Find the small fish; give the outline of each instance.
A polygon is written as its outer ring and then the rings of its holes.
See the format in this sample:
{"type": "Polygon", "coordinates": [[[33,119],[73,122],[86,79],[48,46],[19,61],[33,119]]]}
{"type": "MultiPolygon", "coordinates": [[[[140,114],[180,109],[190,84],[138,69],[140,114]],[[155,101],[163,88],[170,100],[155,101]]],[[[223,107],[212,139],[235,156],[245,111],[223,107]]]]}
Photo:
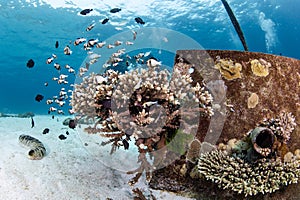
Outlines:
{"type": "Polygon", "coordinates": [[[67,70],[69,71],[67,72],[71,73],[75,73],[75,70],[72,68],[71,68],[67,70]]]}
{"type": "Polygon", "coordinates": [[[109,18],[104,18],[106,19],[103,19],[101,23],[104,24],[106,24],[109,20],[109,18]]]}
{"type": "Polygon", "coordinates": [[[85,9],[81,11],[80,12],[81,15],[85,15],[91,12],[92,11],[94,10],[92,9],[85,9]]]}
{"type": "Polygon", "coordinates": [[[54,65],[55,69],[60,70],[61,68],[61,67],[58,63],[54,63],[54,65]]]}
{"type": "Polygon", "coordinates": [[[89,40],[88,40],[87,44],[86,42],[87,47],[92,47],[98,43],[100,41],[97,39],[91,39],[89,40]]]}
{"type": "Polygon", "coordinates": [[[72,120],[72,118],[69,122],[68,126],[70,127],[68,128],[74,129],[76,126],[75,120],[72,120]]]}
{"type": "Polygon", "coordinates": [[[35,98],[35,100],[39,102],[43,100],[44,96],[40,94],[37,94],[35,98]]]}
{"type": "Polygon", "coordinates": [[[148,57],[151,53],[151,51],[149,51],[145,53],[144,56],[144,57],[148,57]]]}
{"type": "Polygon", "coordinates": [[[48,105],[53,103],[53,100],[52,99],[48,99],[47,101],[46,99],[46,104],[48,104],[48,105]]]}
{"type": "Polygon", "coordinates": [[[73,115],[71,114],[75,114],[75,111],[73,109],[70,109],[68,110],[69,114],[73,115]]]}
{"type": "Polygon", "coordinates": [[[118,40],[114,42],[115,47],[116,46],[120,46],[123,42],[118,40]]]}
{"type": "Polygon", "coordinates": [[[70,65],[66,64],[65,67],[66,69],[70,69],[72,67],[70,65]]]}
{"type": "Polygon", "coordinates": [[[77,38],[74,42],[75,47],[76,46],[86,41],[86,38],[77,38]]]}
{"type": "Polygon", "coordinates": [[[90,25],[86,28],[86,31],[90,31],[91,30],[95,27],[95,23],[94,23],[90,25]]]}
{"type": "Polygon", "coordinates": [[[125,44],[128,45],[133,45],[135,43],[128,41],[127,40],[125,44]]]}
{"type": "Polygon", "coordinates": [[[71,55],[72,53],[71,49],[70,49],[69,45],[65,45],[67,46],[64,48],[64,54],[67,55],[71,55]]]}
{"type": "Polygon", "coordinates": [[[59,77],[59,79],[64,79],[68,77],[68,75],[61,74],[59,77]]]}
{"type": "Polygon", "coordinates": [[[64,114],[63,110],[57,110],[57,113],[60,114],[64,115],[64,114]]]}
{"type": "Polygon", "coordinates": [[[33,60],[31,59],[29,59],[26,65],[28,68],[32,68],[34,65],[35,64],[33,60]]]}
{"type": "Polygon", "coordinates": [[[58,48],[59,46],[59,42],[57,40],[55,43],[55,48],[58,48]]]}
{"type": "Polygon", "coordinates": [[[133,40],[135,40],[137,36],[137,32],[133,30],[132,29],[133,36],[133,40]]]}
{"type": "Polygon", "coordinates": [[[136,17],[135,20],[138,24],[142,24],[142,25],[146,23],[139,17],[136,17]]]}
{"type": "Polygon", "coordinates": [[[62,134],[57,137],[61,140],[64,140],[68,138],[62,134]]]}
{"type": "MultiPolygon", "coordinates": [[[[51,112],[55,112],[57,109],[53,107],[50,107],[49,110],[51,112]]],[[[49,112],[48,111],[48,113],[49,113],[49,112]]]]}
{"type": "Polygon", "coordinates": [[[49,57],[46,61],[46,64],[51,64],[54,59],[53,57],[49,57]]]}
{"type": "Polygon", "coordinates": [[[35,125],[33,118],[31,116],[31,127],[32,129],[35,125]]]}
{"type": "Polygon", "coordinates": [[[99,42],[101,43],[97,43],[96,46],[98,48],[103,48],[101,47],[105,46],[106,42],[99,42]]]}
{"type": "Polygon", "coordinates": [[[47,87],[48,86],[48,82],[46,82],[43,84],[47,87]]]}
{"type": "Polygon", "coordinates": [[[66,131],[66,135],[69,135],[69,133],[70,132],[66,131]]]}
{"type": "Polygon", "coordinates": [[[53,53],[51,58],[50,56],[46,61],[46,64],[50,64],[54,61],[53,60],[57,58],[58,57],[54,54],[53,53]]]}
{"type": "Polygon", "coordinates": [[[115,47],[115,46],[110,44],[106,46],[108,47],[106,48],[111,49],[115,47]]]}
{"type": "Polygon", "coordinates": [[[49,128],[45,128],[43,131],[43,134],[45,134],[49,133],[49,128]]]}
{"type": "Polygon", "coordinates": [[[121,11],[121,9],[119,8],[114,8],[109,11],[112,13],[116,13],[121,11]]]}
{"type": "Polygon", "coordinates": [[[122,142],[124,146],[125,151],[126,150],[129,149],[129,144],[126,139],[123,139],[122,142]]]}
{"type": "Polygon", "coordinates": [[[152,67],[156,67],[161,65],[161,62],[158,61],[153,58],[150,59],[146,61],[148,62],[146,62],[148,67],[151,68],[152,67]]]}

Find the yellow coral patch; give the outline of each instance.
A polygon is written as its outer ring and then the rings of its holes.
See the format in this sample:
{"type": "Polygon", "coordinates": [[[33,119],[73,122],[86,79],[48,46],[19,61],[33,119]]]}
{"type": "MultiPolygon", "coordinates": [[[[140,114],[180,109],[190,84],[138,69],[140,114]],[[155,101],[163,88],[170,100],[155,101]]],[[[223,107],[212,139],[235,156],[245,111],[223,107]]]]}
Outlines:
{"type": "Polygon", "coordinates": [[[256,59],[250,61],[252,73],[253,72],[256,76],[265,77],[269,74],[269,68],[271,65],[270,63],[265,61],[266,60],[260,59],[258,60],[256,59]]]}
{"type": "Polygon", "coordinates": [[[258,103],[259,98],[257,94],[256,93],[252,93],[248,99],[247,105],[248,103],[248,108],[255,108],[258,103]]]}
{"type": "Polygon", "coordinates": [[[241,78],[241,73],[240,73],[242,69],[242,65],[239,63],[234,63],[232,60],[220,59],[218,63],[215,65],[217,69],[219,69],[221,74],[225,79],[229,80],[238,79],[236,78],[241,78]]]}

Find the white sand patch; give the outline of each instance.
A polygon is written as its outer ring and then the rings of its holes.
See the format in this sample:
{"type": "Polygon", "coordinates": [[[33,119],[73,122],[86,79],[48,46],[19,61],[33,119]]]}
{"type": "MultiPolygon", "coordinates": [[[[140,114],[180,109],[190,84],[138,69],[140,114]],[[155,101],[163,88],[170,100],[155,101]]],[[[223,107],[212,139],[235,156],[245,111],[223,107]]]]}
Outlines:
{"type": "MultiPolygon", "coordinates": [[[[20,200],[35,199],[49,199],[53,200],[58,199],[96,199],[104,199],[108,198],[117,199],[133,199],[131,189],[132,189],[127,183],[131,177],[122,172],[106,167],[97,159],[88,152],[79,137],[77,131],[67,128],[61,124],[65,117],[61,117],[53,120],[50,116],[34,116],[35,127],[31,129],[31,122],[30,118],[0,118],[0,133],[1,143],[0,166],[0,199],[20,200]],[[21,146],[18,141],[18,137],[22,134],[28,134],[40,140],[45,146],[47,150],[47,155],[41,160],[29,160],[27,157],[28,148],[21,146]],[[62,133],[68,138],[65,140],[61,140],[57,137],[62,133]],[[42,134],[44,128],[50,128],[49,134],[42,134]],[[69,135],[65,134],[68,129],[69,135]]],[[[153,194],[159,199],[187,199],[182,197],[159,191],[153,191],[153,194]]],[[[146,187],[143,179],[135,186],[149,191],[146,187]]],[[[110,159],[108,154],[106,159],[110,159]]]]}

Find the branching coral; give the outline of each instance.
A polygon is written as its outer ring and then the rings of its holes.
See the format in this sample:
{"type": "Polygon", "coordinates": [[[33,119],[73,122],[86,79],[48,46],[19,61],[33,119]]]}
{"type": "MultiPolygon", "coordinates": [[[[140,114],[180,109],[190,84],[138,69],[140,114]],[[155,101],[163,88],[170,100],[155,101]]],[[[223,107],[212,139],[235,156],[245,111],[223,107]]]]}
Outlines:
{"type": "Polygon", "coordinates": [[[282,187],[293,183],[297,183],[300,176],[300,161],[296,160],[292,162],[283,163],[280,159],[269,161],[265,159],[258,160],[257,162],[250,164],[237,157],[226,155],[220,151],[213,151],[201,155],[198,164],[198,168],[200,175],[203,175],[207,179],[217,183],[220,188],[232,190],[236,192],[245,194],[245,196],[251,195],[255,195],[259,193],[271,193],[278,190],[282,187]]]}
{"type": "Polygon", "coordinates": [[[290,135],[293,130],[294,130],[296,125],[295,118],[291,113],[283,112],[276,118],[266,119],[261,123],[261,126],[264,126],[270,128],[279,138],[283,139],[284,143],[288,143],[286,142],[290,139],[290,135]]]}
{"type": "Polygon", "coordinates": [[[198,162],[198,171],[199,175],[218,184],[219,188],[228,189],[236,192],[245,194],[245,196],[251,195],[255,195],[259,193],[272,193],[287,185],[298,182],[300,175],[300,163],[299,150],[296,150],[294,154],[290,152],[286,152],[282,153],[281,147],[285,145],[288,141],[291,133],[295,127],[295,119],[291,113],[282,112],[276,119],[266,119],[255,128],[249,131],[244,138],[240,140],[234,139],[229,140],[227,144],[219,143],[217,151],[213,151],[200,155],[198,162]]]}
{"type": "MultiPolygon", "coordinates": [[[[107,142],[103,142],[101,145],[112,144],[111,154],[120,146],[124,146],[127,150],[129,145],[128,141],[133,138],[138,149],[139,154],[138,161],[141,165],[137,169],[128,173],[137,173],[130,184],[135,184],[144,171],[149,178],[152,169],[164,166],[170,160],[168,145],[172,139],[176,137],[179,128],[185,134],[193,133],[192,128],[197,130],[199,113],[204,116],[209,117],[213,115],[212,104],[212,97],[203,83],[198,83],[191,87],[192,79],[189,73],[182,73],[179,67],[174,66],[172,77],[168,70],[157,67],[141,68],[121,74],[109,69],[104,75],[92,74],[88,77],[84,78],[82,83],[75,86],[75,90],[72,99],[72,106],[74,111],[80,116],[96,118],[96,123],[92,126],[85,128],[85,131],[92,134],[100,132],[102,136],[110,138],[107,142]],[[154,159],[152,167],[146,158],[147,154],[154,159]]],[[[180,66],[189,65],[181,63],[180,66]]]]}

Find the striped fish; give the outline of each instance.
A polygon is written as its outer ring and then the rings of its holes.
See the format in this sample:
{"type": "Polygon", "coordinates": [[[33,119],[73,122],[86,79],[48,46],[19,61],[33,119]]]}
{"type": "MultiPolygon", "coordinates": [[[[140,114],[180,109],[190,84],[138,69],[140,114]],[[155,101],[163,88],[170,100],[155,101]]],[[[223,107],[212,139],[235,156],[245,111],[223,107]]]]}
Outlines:
{"type": "Polygon", "coordinates": [[[28,153],[28,158],[32,160],[39,160],[43,158],[46,154],[46,150],[42,142],[41,142],[37,139],[28,135],[23,135],[23,134],[19,136],[19,143],[23,145],[31,148],[29,152],[28,153]]]}

